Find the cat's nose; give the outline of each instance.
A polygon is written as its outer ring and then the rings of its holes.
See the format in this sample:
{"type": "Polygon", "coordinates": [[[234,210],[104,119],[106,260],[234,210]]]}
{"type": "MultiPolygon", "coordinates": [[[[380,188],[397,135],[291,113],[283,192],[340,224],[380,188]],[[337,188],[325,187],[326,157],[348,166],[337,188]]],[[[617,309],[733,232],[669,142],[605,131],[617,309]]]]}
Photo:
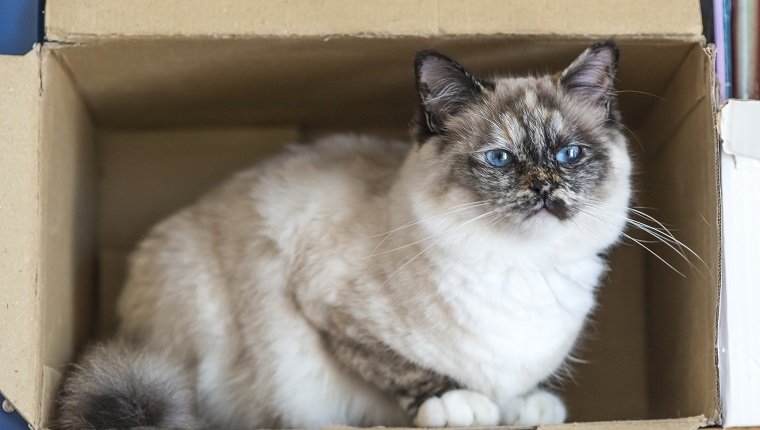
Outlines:
{"type": "Polygon", "coordinates": [[[531,189],[535,192],[543,197],[547,197],[550,192],[555,188],[550,182],[534,179],[532,182],[531,189]]]}

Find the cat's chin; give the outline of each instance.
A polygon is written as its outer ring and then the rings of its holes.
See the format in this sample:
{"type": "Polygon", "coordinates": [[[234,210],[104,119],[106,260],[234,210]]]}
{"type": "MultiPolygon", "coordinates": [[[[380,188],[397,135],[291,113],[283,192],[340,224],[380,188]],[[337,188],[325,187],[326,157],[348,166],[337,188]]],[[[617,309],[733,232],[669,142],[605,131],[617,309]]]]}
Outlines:
{"type": "Polygon", "coordinates": [[[557,223],[568,220],[569,218],[567,210],[557,211],[547,206],[539,206],[526,215],[524,221],[529,225],[539,223],[543,223],[543,224],[552,222],[557,223]]]}
{"type": "Polygon", "coordinates": [[[526,220],[531,219],[543,219],[548,217],[551,218],[561,219],[561,217],[546,206],[539,206],[528,214],[525,218],[526,220]]]}
{"type": "Polygon", "coordinates": [[[566,216],[561,216],[554,213],[548,208],[543,207],[531,212],[524,217],[517,227],[522,233],[531,236],[540,236],[553,235],[557,234],[557,230],[561,229],[565,226],[565,222],[571,219],[566,216]]]}
{"type": "Polygon", "coordinates": [[[542,207],[533,212],[528,218],[541,219],[555,219],[559,220],[561,218],[556,214],[546,207],[542,207]]]}

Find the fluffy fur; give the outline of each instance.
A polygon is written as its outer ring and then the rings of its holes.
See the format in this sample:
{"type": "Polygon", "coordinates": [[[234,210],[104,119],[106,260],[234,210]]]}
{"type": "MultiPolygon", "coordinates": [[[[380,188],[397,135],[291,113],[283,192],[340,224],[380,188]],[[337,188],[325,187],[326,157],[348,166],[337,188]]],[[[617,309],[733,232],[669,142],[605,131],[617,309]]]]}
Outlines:
{"type": "Polygon", "coordinates": [[[145,399],[159,399],[165,413],[135,424],[174,427],[200,425],[227,428],[317,427],[328,424],[450,426],[556,423],[566,419],[562,400],[538,387],[564,363],[594,305],[595,290],[606,266],[602,255],[620,236],[630,194],[630,160],[618,125],[612,86],[618,53],[611,42],[592,46],[561,74],[537,77],[479,79],[440,53],[422,52],[416,64],[421,111],[413,147],[366,136],[335,136],[308,146],[293,146],[287,152],[238,175],[196,203],[156,226],[132,256],[129,279],[119,304],[121,323],[116,343],[89,352],[65,384],[61,415],[64,428],[100,427],[108,416],[117,427],[121,416],[76,413],[100,396],[101,404],[133,404],[145,411],[145,399]],[[573,165],[558,165],[555,153],[565,145],[582,145],[582,159],[573,165]],[[508,151],[514,162],[500,170],[487,164],[484,153],[494,148],[508,151]],[[130,393],[133,400],[114,402],[130,393]]]}
{"type": "Polygon", "coordinates": [[[201,429],[206,428],[195,409],[195,394],[185,369],[161,351],[152,351],[146,348],[138,348],[121,341],[114,341],[107,347],[95,345],[82,356],[82,365],[69,377],[62,398],[62,412],[58,418],[58,427],[75,429],[94,428],[133,428],[148,425],[159,428],[201,429]]]}

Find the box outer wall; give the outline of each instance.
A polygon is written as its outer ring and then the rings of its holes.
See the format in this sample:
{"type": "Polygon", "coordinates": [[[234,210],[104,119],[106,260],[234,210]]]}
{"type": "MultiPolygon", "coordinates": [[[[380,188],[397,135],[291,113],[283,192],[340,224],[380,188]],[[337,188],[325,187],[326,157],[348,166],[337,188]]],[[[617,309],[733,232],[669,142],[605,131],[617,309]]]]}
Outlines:
{"type": "Polygon", "coordinates": [[[40,412],[39,394],[41,386],[40,359],[40,329],[42,322],[39,317],[40,300],[41,223],[38,138],[39,132],[41,79],[39,60],[39,51],[35,50],[22,57],[0,56],[0,85],[2,89],[0,101],[0,164],[0,266],[0,362],[0,377],[3,393],[30,422],[36,423],[40,412]]]}
{"type": "MultiPolygon", "coordinates": [[[[69,269],[79,263],[70,261],[53,264],[50,268],[42,267],[46,255],[61,255],[62,248],[78,243],[86,248],[92,237],[69,238],[63,230],[95,203],[82,196],[66,195],[66,190],[72,181],[83,184],[94,173],[86,170],[74,174],[73,166],[90,165],[83,158],[87,155],[73,150],[72,158],[57,165],[52,161],[58,156],[67,156],[66,142],[92,142],[92,125],[84,102],[73,91],[74,85],[66,75],[65,67],[48,59],[37,51],[19,59],[2,57],[0,64],[1,75],[15,78],[3,80],[12,96],[3,99],[0,109],[11,114],[4,117],[3,129],[13,130],[15,134],[4,134],[0,141],[11,155],[3,158],[3,183],[14,183],[13,188],[3,188],[0,201],[14,203],[0,206],[1,218],[16,221],[11,229],[4,225],[0,231],[2,282],[3,291],[18,292],[19,298],[9,297],[7,301],[14,311],[2,313],[3,339],[13,339],[14,348],[0,352],[3,363],[18,363],[4,368],[13,372],[8,375],[0,373],[12,401],[25,416],[39,427],[52,399],[51,386],[57,385],[60,375],[45,363],[71,356],[72,351],[65,346],[75,344],[71,339],[46,338],[41,328],[52,320],[61,324],[74,324],[74,318],[56,311],[60,299],[70,305],[64,313],[87,307],[72,295],[55,297],[55,291],[39,294],[46,276],[66,275],[69,282],[78,282],[69,269]],[[51,88],[59,88],[62,93],[40,96],[43,80],[59,81],[51,88]],[[64,136],[56,136],[56,146],[51,146],[49,135],[60,127],[64,128],[64,136]],[[52,216],[49,204],[61,204],[64,209],[63,214],[52,216]],[[52,203],[40,197],[60,191],[58,203],[52,203]],[[8,288],[17,284],[33,286],[32,291],[8,288]],[[56,109],[56,104],[74,107],[73,111],[56,109]],[[42,77],[45,70],[50,76],[42,77]],[[30,337],[30,327],[35,329],[30,337]]],[[[118,37],[135,29],[111,31],[106,27],[90,28],[77,20],[84,14],[72,14],[78,7],[62,7],[62,2],[52,0],[48,2],[50,34],[62,41],[84,43],[103,37],[118,37]],[[68,31],[67,26],[78,29],[68,31]]],[[[465,23],[485,23],[479,30],[498,32],[496,27],[488,27],[487,14],[449,22],[439,16],[438,24],[422,29],[416,26],[418,21],[412,20],[397,33],[440,35],[453,28],[464,33],[473,29],[465,23]]],[[[660,22],[657,34],[666,34],[665,38],[680,38],[694,41],[694,17],[682,13],[669,20],[670,23],[688,23],[680,33],[660,22]]],[[[175,29],[157,27],[141,33],[135,32],[140,37],[151,37],[163,34],[177,34],[178,30],[190,28],[194,35],[208,35],[214,28],[197,27],[180,21],[175,29]]],[[[700,418],[690,420],[660,421],[645,428],[694,428],[705,422],[700,418]]],[[[462,13],[452,1],[435,4],[437,15],[446,10],[462,13]]],[[[130,23],[137,20],[107,20],[101,15],[88,25],[130,23]]],[[[599,428],[611,428],[637,423],[589,423],[584,425],[599,428]]],[[[109,11],[104,11],[95,3],[84,1],[81,7],[108,16],[109,11]]],[[[541,33],[541,23],[535,22],[536,27],[519,27],[515,32],[541,33]]],[[[577,28],[570,19],[565,35],[577,37],[577,28]]],[[[229,7],[243,7],[244,2],[226,2],[229,7]]],[[[273,29],[286,29],[288,25],[271,24],[273,29]]],[[[297,21],[289,23],[295,29],[304,28],[297,21]]],[[[83,289],[90,288],[89,280],[84,280],[83,289]]],[[[598,34],[613,33],[602,27],[598,34]]],[[[131,1],[126,7],[133,7],[141,2],[131,1]]],[[[365,23],[363,28],[372,27],[373,23],[365,23]]],[[[348,34],[357,29],[344,29],[348,34]]],[[[492,23],[500,23],[498,16],[492,23]]],[[[635,11],[641,8],[627,6],[635,11]]]]}
{"type": "Polygon", "coordinates": [[[61,363],[68,362],[75,352],[74,348],[89,336],[87,314],[92,308],[93,287],[94,217],[94,131],[87,110],[63,67],[52,59],[51,50],[37,48],[23,57],[0,57],[0,74],[10,87],[0,102],[2,156],[0,174],[0,217],[3,221],[0,228],[0,288],[3,302],[0,314],[0,338],[3,346],[0,350],[0,375],[3,393],[28,421],[38,427],[48,417],[60,379],[61,363]]]}

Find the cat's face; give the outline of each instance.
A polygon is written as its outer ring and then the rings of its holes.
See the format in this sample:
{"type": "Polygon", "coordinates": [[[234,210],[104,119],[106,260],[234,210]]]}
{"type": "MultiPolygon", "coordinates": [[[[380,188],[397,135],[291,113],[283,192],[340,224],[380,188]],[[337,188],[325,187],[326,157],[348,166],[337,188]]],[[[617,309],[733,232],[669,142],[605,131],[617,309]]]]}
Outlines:
{"type": "Polygon", "coordinates": [[[601,212],[619,209],[606,207],[610,199],[627,203],[629,194],[629,161],[615,106],[613,83],[617,66],[617,47],[608,42],[592,46],[560,74],[538,77],[477,79],[452,60],[432,51],[418,54],[416,66],[421,104],[421,115],[417,130],[420,152],[427,166],[434,166],[437,177],[433,192],[445,199],[446,195],[468,196],[468,200],[490,213],[487,219],[494,223],[525,230],[544,227],[548,224],[571,222],[581,214],[600,216],[601,212]]]}

